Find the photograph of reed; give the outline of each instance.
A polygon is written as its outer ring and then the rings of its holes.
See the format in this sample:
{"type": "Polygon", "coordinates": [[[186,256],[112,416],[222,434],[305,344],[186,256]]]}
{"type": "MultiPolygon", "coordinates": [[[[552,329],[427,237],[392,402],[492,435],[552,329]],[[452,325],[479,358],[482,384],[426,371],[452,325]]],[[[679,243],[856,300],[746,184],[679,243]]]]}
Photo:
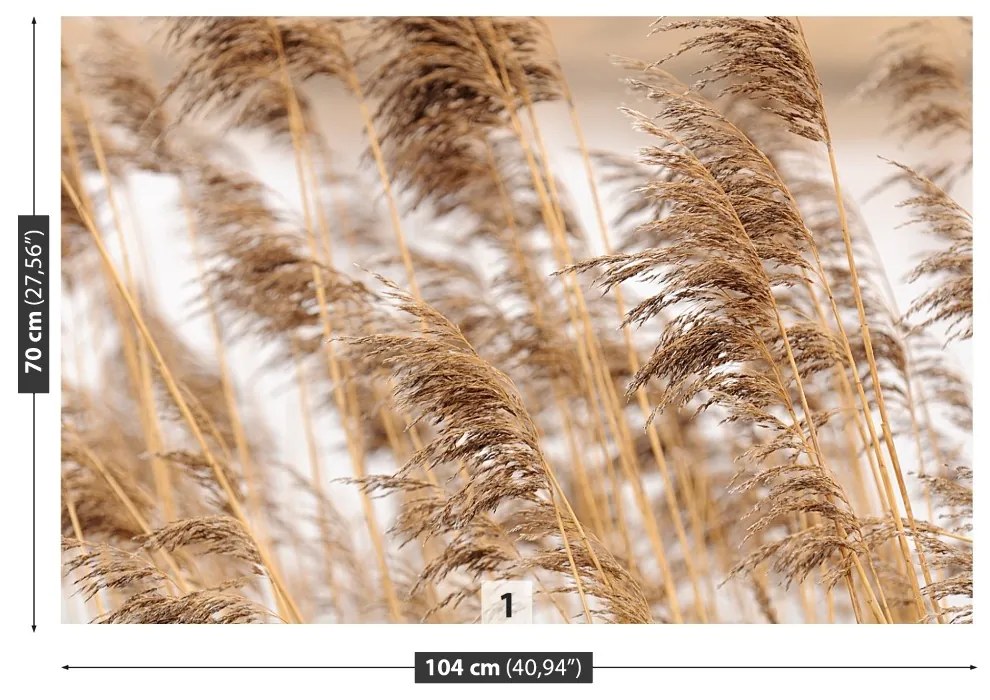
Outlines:
{"type": "Polygon", "coordinates": [[[62,504],[63,622],[79,623],[477,623],[485,581],[528,581],[535,623],[967,623],[972,621],[972,24],[968,18],[184,17],[168,19],[64,18],[61,62],[62,504]]]}

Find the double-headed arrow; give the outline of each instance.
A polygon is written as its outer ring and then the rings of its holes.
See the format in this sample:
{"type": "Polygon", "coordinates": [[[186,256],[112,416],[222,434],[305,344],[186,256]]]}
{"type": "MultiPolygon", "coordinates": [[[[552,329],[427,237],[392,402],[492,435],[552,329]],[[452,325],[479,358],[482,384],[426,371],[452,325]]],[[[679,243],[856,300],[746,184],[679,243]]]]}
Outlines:
{"type": "MultiPolygon", "coordinates": [[[[654,666],[601,666],[595,665],[594,670],[620,670],[624,669],[655,670],[967,670],[976,670],[976,665],[771,665],[701,665],[679,666],[672,665],[654,666]]],[[[273,665],[139,665],[74,666],[66,664],[61,667],[65,670],[75,669],[80,670],[364,670],[397,669],[413,670],[415,666],[367,666],[273,665]]]]}
{"type": "MultiPolygon", "coordinates": [[[[36,542],[37,538],[36,495],[36,394],[32,393],[32,609],[31,624],[32,632],[36,631],[36,594],[37,572],[37,549],[36,542]]],[[[36,214],[36,47],[36,18],[33,17],[31,22],[32,26],[32,214],[36,214]]]]}

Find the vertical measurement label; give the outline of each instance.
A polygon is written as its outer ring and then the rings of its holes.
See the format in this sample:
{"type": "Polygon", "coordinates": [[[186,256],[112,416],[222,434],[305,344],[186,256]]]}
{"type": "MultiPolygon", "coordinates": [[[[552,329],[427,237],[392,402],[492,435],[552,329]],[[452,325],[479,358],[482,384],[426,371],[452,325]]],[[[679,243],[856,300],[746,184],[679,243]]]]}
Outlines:
{"type": "Polygon", "coordinates": [[[18,254],[17,258],[18,294],[18,393],[49,393],[49,292],[50,288],[49,251],[49,217],[45,215],[19,215],[18,220],[18,254]]]}
{"type": "Polygon", "coordinates": [[[415,652],[415,683],[593,683],[592,652],[509,652],[505,653],[489,652],[415,652]]]}

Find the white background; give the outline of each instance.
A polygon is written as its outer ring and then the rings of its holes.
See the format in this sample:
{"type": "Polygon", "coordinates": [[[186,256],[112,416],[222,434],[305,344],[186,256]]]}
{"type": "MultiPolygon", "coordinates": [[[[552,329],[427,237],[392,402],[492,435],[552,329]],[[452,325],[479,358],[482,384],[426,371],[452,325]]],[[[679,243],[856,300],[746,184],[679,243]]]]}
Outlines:
{"type": "MultiPolygon", "coordinates": [[[[19,698],[34,694],[82,698],[271,697],[277,694],[329,696],[397,692],[406,697],[454,697],[466,692],[476,697],[547,695],[539,686],[415,686],[411,670],[288,671],[284,670],[210,671],[62,670],[61,665],[412,665],[413,651],[594,651],[597,665],[980,665],[987,660],[980,605],[972,626],[641,626],[438,626],[412,625],[169,627],[60,625],[59,497],[59,294],[51,290],[51,394],[38,396],[37,473],[37,632],[31,632],[31,398],[17,395],[14,368],[16,351],[13,236],[16,214],[31,213],[30,77],[31,16],[38,17],[38,211],[58,219],[59,14],[222,14],[233,9],[242,14],[310,14],[331,9],[328,3],[283,2],[170,2],[166,7],[119,2],[7,4],[2,47],[6,98],[3,112],[3,206],[8,242],[0,248],[7,301],[0,306],[0,328],[5,329],[0,374],[7,475],[0,524],[4,545],[4,572],[0,580],[4,608],[2,695],[19,698]]],[[[727,694],[734,698],[877,696],[933,697],[942,694],[971,697],[988,669],[972,670],[850,671],[721,670],[717,671],[600,670],[592,686],[555,686],[572,697],[599,697],[604,692],[674,696],[727,694]]],[[[657,12],[726,13],[877,14],[892,6],[881,3],[730,3],[692,2],[688,8],[666,3],[613,3],[591,6],[506,2],[496,5],[464,2],[392,3],[367,1],[357,4],[335,4],[332,9],[351,14],[551,14],[556,10],[654,16],[657,12]]],[[[983,124],[983,26],[977,16],[974,40],[974,123],[983,124]]],[[[923,3],[898,2],[899,14],[978,14],[978,3],[923,3]]],[[[975,463],[978,472],[986,443],[979,426],[983,413],[984,372],[979,361],[974,365],[975,463]]],[[[974,192],[980,192],[984,140],[977,131],[974,192]]],[[[981,254],[977,252],[976,310],[982,316],[981,254]]],[[[51,276],[59,279],[58,243],[52,241],[51,276]]],[[[978,587],[984,559],[981,546],[976,554],[978,587]]],[[[981,358],[982,335],[978,330],[973,356],[981,358]]],[[[977,474],[977,501],[982,504],[982,477],[977,474]]]]}

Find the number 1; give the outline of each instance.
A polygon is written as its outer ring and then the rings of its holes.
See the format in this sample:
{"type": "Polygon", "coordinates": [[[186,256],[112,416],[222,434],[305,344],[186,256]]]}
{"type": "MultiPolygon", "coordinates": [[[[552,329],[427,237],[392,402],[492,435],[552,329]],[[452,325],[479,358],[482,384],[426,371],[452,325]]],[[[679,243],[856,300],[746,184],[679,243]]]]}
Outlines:
{"type": "Polygon", "coordinates": [[[512,594],[508,592],[503,594],[500,598],[501,600],[505,601],[505,611],[506,618],[512,618],[512,594]]]}

